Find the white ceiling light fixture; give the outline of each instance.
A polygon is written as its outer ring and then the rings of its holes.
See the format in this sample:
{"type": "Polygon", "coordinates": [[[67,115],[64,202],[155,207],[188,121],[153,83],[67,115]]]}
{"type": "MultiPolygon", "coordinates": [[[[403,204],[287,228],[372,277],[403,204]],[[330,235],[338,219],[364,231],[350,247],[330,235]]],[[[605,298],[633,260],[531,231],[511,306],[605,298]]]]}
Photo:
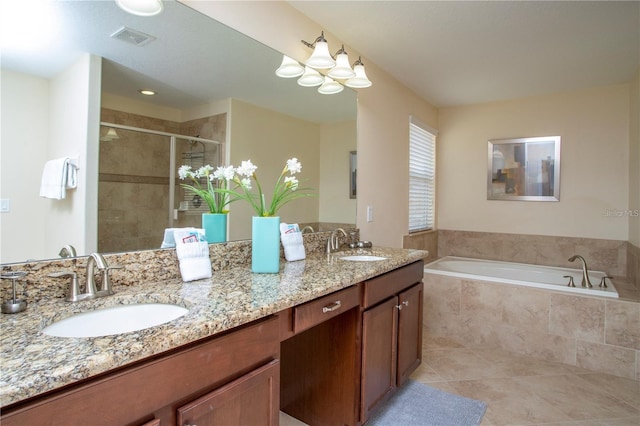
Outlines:
{"type": "Polygon", "coordinates": [[[343,91],[345,87],[328,76],[325,76],[322,85],[318,88],[318,92],[322,94],[335,94],[343,91]]]}
{"type": "Polygon", "coordinates": [[[357,88],[366,88],[371,87],[372,83],[367,77],[365,71],[364,65],[361,60],[361,56],[353,65],[355,76],[348,79],[345,83],[346,87],[357,88]]]}
{"type": "Polygon", "coordinates": [[[277,76],[284,78],[294,78],[303,75],[305,68],[299,63],[293,59],[283,54],[283,59],[281,64],[279,68],[275,72],[277,76]]]}
{"type": "Polygon", "coordinates": [[[343,44],[333,57],[329,52],[328,44],[322,31],[320,36],[311,44],[301,39],[302,43],[314,50],[312,54],[304,63],[304,67],[297,61],[285,55],[280,66],[275,73],[282,78],[300,77],[297,81],[300,86],[307,87],[322,86],[317,90],[323,94],[332,94],[341,92],[345,85],[351,88],[366,88],[371,86],[372,82],[367,78],[362,61],[360,57],[351,67],[348,56],[343,44]]]}
{"type": "Polygon", "coordinates": [[[153,16],[158,14],[163,11],[163,5],[162,0],[115,0],[116,4],[123,10],[129,13],[140,16],[153,16]]]}
{"type": "Polygon", "coordinates": [[[347,53],[344,49],[344,45],[342,45],[341,49],[336,52],[336,66],[329,70],[328,76],[334,79],[348,79],[356,76],[354,71],[351,67],[349,61],[347,53]]]}
{"type": "Polygon", "coordinates": [[[156,95],[157,92],[153,91],[154,90],[144,89],[140,89],[138,92],[143,95],[148,96],[152,96],[156,95]]]}
{"type": "Polygon", "coordinates": [[[324,80],[323,76],[316,70],[306,66],[303,75],[296,81],[300,86],[307,87],[314,87],[323,84],[324,80]]]}
{"type": "Polygon", "coordinates": [[[306,65],[315,69],[327,69],[332,68],[337,64],[329,52],[328,44],[322,31],[321,34],[312,44],[302,40],[302,43],[309,47],[314,49],[312,55],[305,62],[306,65]]]}

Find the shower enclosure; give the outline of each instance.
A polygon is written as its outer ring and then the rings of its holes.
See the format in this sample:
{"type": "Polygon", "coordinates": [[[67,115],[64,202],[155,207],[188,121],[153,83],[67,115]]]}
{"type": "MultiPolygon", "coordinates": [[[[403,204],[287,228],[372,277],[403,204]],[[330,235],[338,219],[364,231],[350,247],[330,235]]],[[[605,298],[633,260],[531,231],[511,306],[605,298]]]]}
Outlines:
{"type": "Polygon", "coordinates": [[[98,199],[98,252],[124,251],[161,248],[165,228],[194,226],[201,227],[201,213],[208,211],[206,204],[180,186],[181,181],[177,175],[177,169],[182,165],[190,165],[194,170],[207,164],[216,167],[222,164],[222,143],[210,139],[120,125],[102,122],[100,136],[98,199]]]}

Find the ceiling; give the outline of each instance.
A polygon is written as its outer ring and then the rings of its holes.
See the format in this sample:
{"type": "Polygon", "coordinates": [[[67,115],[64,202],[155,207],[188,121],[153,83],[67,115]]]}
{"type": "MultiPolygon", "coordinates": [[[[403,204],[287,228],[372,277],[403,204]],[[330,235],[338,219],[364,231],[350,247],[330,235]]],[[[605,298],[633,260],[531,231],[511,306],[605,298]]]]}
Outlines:
{"type": "MultiPolygon", "coordinates": [[[[436,107],[443,107],[524,97],[595,86],[625,83],[633,78],[640,64],[640,2],[471,1],[289,1],[291,5],[321,25],[327,31],[363,55],[365,63],[372,61],[436,107]]],[[[276,52],[221,25],[212,30],[212,20],[174,1],[165,1],[165,12],[153,18],[139,18],[121,11],[113,1],[45,1],[52,9],[36,8],[24,0],[1,0],[0,5],[2,67],[49,77],[63,69],[84,50],[104,57],[103,84],[106,91],[128,97],[143,85],[156,89],[160,95],[146,101],[176,108],[186,108],[230,96],[259,105],[271,104],[273,109],[306,119],[319,119],[321,111],[334,116],[323,117],[323,121],[337,120],[353,111],[341,111],[341,103],[329,105],[332,96],[320,96],[312,89],[301,89],[293,81],[276,78],[273,73],[281,58],[276,52]],[[155,36],[156,40],[141,48],[107,37],[122,25],[155,36]],[[8,8],[12,5],[23,5],[23,16],[8,8]],[[13,48],[16,41],[32,43],[27,47],[13,48]],[[295,90],[296,96],[286,95],[288,90],[295,90]]],[[[300,38],[311,39],[316,35],[306,34],[300,38]]]]}
{"type": "Polygon", "coordinates": [[[355,92],[348,90],[336,95],[319,95],[314,89],[302,88],[294,81],[277,77],[274,73],[282,59],[282,54],[176,1],[164,0],[165,11],[154,17],[138,17],[122,11],[113,0],[0,0],[0,48],[2,68],[47,78],[51,78],[70,66],[85,51],[103,58],[102,77],[102,91],[165,107],[185,110],[232,98],[261,106],[312,122],[338,122],[355,118],[355,92]],[[154,37],[152,41],[142,45],[135,45],[110,36],[123,26],[154,37]],[[153,89],[158,95],[144,98],[137,90],[144,88],[153,89]]]}
{"type": "Polygon", "coordinates": [[[288,1],[291,5],[366,58],[393,76],[426,100],[438,107],[444,107],[526,97],[596,86],[630,82],[640,66],[640,1],[389,1],[382,1],[288,1]]]}

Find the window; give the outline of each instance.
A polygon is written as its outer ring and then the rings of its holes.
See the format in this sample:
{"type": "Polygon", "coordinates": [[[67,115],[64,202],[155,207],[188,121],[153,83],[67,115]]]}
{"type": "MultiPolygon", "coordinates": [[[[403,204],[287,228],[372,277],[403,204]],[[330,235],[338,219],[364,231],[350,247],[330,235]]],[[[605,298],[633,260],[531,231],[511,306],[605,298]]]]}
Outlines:
{"type": "Polygon", "coordinates": [[[409,181],[409,233],[417,232],[434,228],[435,216],[435,141],[437,132],[420,123],[411,116],[410,120],[409,181]]]}

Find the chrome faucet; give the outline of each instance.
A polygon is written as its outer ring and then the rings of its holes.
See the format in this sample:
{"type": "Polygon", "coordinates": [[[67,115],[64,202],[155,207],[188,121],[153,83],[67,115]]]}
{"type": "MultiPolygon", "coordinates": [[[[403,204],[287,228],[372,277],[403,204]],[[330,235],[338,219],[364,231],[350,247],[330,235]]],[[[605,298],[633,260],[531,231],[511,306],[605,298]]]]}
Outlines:
{"type": "Polygon", "coordinates": [[[92,253],[87,260],[86,271],[86,293],[91,295],[92,294],[97,297],[105,296],[114,294],[111,284],[109,273],[110,269],[118,269],[122,267],[118,265],[109,266],[103,256],[98,253],[92,253]],[[101,272],[102,276],[99,291],[97,288],[95,280],[95,270],[96,266],[101,272]]]}
{"type": "Polygon", "coordinates": [[[103,256],[98,253],[93,253],[88,257],[86,265],[86,280],[84,293],[80,293],[80,287],[78,277],[75,271],[61,271],[48,274],[49,277],[57,278],[68,277],[70,278],[68,291],[66,300],[72,302],[102,297],[114,294],[110,281],[109,272],[112,269],[119,269],[123,267],[119,265],[109,266],[103,256]],[[96,285],[95,278],[95,272],[96,268],[101,271],[102,277],[99,291],[96,285]]]}
{"type": "Polygon", "coordinates": [[[577,259],[579,259],[582,263],[582,271],[583,271],[581,283],[582,287],[591,288],[593,287],[591,283],[589,278],[587,265],[586,261],[582,256],[578,255],[574,255],[568,259],[569,262],[573,262],[577,259]]]}
{"type": "Polygon", "coordinates": [[[314,227],[307,225],[309,226],[305,226],[302,230],[301,233],[304,234],[305,232],[306,231],[310,231],[308,232],[313,233],[315,232],[313,228],[314,227]]]}
{"type": "Polygon", "coordinates": [[[66,245],[60,250],[59,255],[60,257],[65,258],[72,257],[76,257],[77,255],[76,249],[71,245],[66,245]]]}
{"type": "Polygon", "coordinates": [[[347,235],[346,233],[342,228],[338,228],[333,231],[332,232],[328,240],[327,244],[326,253],[330,254],[334,251],[340,250],[339,249],[340,243],[339,239],[338,232],[341,232],[346,239],[347,235]]]}

